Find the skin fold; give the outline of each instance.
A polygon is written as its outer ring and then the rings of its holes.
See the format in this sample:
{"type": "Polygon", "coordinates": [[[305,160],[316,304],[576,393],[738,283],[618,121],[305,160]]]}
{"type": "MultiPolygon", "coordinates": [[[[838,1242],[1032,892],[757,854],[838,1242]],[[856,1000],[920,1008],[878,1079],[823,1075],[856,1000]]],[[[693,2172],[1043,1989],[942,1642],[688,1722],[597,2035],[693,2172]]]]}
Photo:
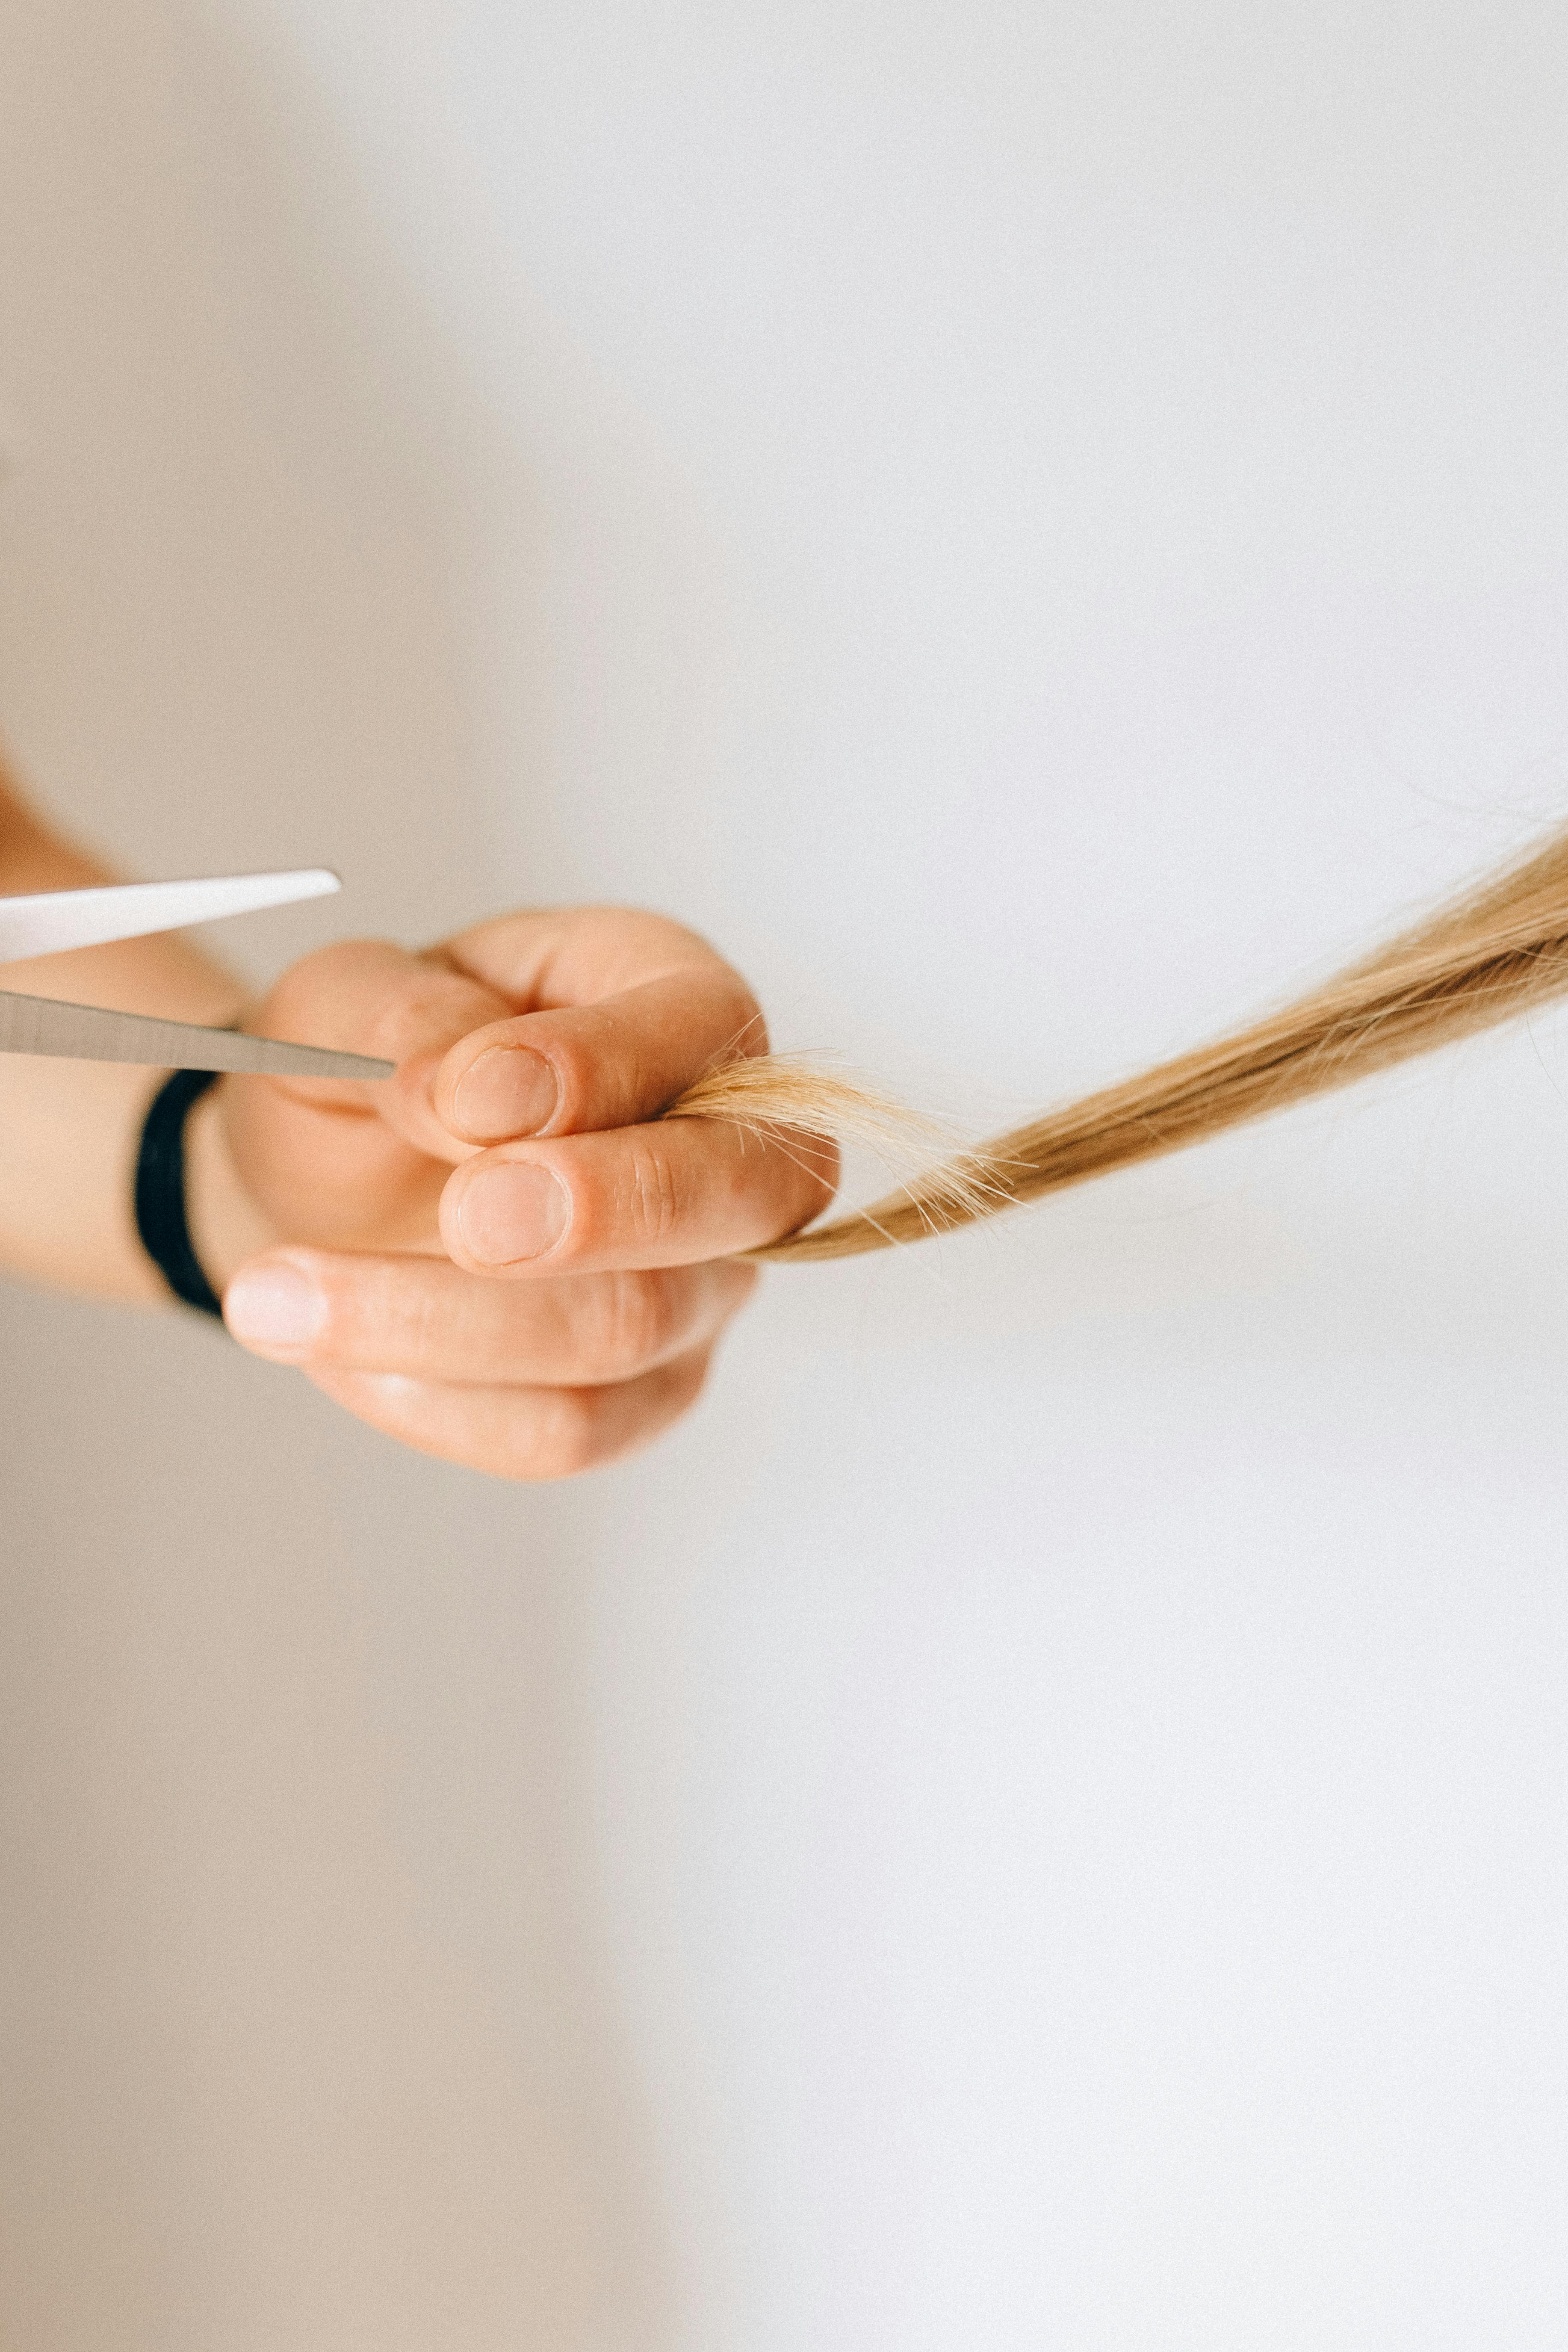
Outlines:
{"type": "MultiPolygon", "coordinates": [[[[721,1055],[766,1052],[763,1016],[744,980],[701,939],[658,915],[609,907],[506,913],[417,955],[385,941],[342,942],[302,959],[254,1004],[232,976],[178,935],[129,941],[5,966],[0,986],[192,1022],[225,1024],[395,1061],[395,1076],[373,1086],[228,1076],[197,1104],[187,1127],[187,1204],[194,1240],[239,1344],[302,1373],[352,1413],[416,1449],[509,1478],[552,1479],[593,1467],[650,1440],[696,1401],[719,1336],[758,1277],[734,1256],[795,1230],[827,1204],[837,1179],[837,1153],[825,1139],[770,1140],[726,1120],[658,1117],[721,1055]]],[[[129,1200],[140,1127],[160,1076],[125,1066],[0,1055],[0,1265],[58,1287],[175,1310],[136,1237],[129,1200]]],[[[0,895],[89,885],[116,878],[51,831],[0,776],[0,895]]]]}

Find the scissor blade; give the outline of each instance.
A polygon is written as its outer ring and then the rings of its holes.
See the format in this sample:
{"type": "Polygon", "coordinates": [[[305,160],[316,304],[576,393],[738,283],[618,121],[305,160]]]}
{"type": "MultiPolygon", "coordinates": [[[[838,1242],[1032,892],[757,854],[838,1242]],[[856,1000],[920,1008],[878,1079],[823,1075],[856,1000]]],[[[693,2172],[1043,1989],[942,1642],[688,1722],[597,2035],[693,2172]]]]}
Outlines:
{"type": "Polygon", "coordinates": [[[0,898],[0,962],[147,935],[335,892],[342,887],[337,875],[318,868],[217,878],[112,886],[0,898]]]}
{"type": "Polygon", "coordinates": [[[155,1067],[359,1080],[383,1079],[393,1074],[395,1065],[385,1061],[145,1016],[0,992],[0,1052],[134,1064],[155,1067]]]}

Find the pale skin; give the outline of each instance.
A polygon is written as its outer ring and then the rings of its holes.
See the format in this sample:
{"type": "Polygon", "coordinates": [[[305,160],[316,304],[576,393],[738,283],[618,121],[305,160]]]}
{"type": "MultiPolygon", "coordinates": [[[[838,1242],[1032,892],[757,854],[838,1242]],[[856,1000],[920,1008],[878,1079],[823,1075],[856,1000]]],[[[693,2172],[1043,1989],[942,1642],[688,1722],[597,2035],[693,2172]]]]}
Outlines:
{"type": "MultiPolygon", "coordinates": [[[[344,942],[303,959],[258,1003],[189,940],[165,935],[0,968],[0,986],[373,1055],[396,1063],[395,1077],[371,1086],[226,1076],[197,1106],[187,1125],[187,1197],[194,1241],[239,1344],[302,1373],[361,1420],[414,1448],[510,1479],[548,1480],[592,1468],[649,1441],[696,1402],[720,1334],[757,1278],[738,1255],[803,1225],[830,1200],[838,1171],[831,1144],[773,1144],[725,1121],[658,1117],[719,1054],[766,1050],[763,1018],[745,981],[700,938],[660,916],[608,907],[502,914],[417,955],[384,941],[344,942]]],[[[88,1295],[177,1309],[140,1247],[130,1209],[130,1171],[156,1074],[134,1066],[0,1055],[0,1265],[88,1295]]],[[[78,887],[114,877],[47,828],[0,776],[0,894],[78,887]]]]}

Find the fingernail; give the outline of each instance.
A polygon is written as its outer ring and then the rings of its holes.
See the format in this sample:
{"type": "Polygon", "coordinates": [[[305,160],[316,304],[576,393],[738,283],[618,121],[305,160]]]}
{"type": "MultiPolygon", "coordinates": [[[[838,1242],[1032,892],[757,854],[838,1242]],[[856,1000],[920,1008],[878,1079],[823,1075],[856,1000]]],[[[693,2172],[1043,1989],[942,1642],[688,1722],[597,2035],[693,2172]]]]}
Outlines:
{"type": "Polygon", "coordinates": [[[457,1219],[464,1245],[479,1264],[502,1265],[542,1255],[561,1239],[570,1223],[571,1201],[565,1187],[551,1171],[536,1164],[503,1163],[479,1170],[462,1192],[457,1219]]]}
{"type": "Polygon", "coordinates": [[[302,1269],[284,1260],[241,1270],[227,1288],[223,1301],[226,1323],[237,1340],[262,1352],[287,1359],[304,1356],[325,1325],[329,1305],[322,1290],[302,1269]]]}
{"type": "Polygon", "coordinates": [[[477,1140],[495,1140],[537,1133],[548,1124],[560,1100],[556,1074],[546,1057],[525,1046],[493,1046],[482,1054],[459,1081],[453,1101],[454,1116],[465,1136],[477,1140]]]}

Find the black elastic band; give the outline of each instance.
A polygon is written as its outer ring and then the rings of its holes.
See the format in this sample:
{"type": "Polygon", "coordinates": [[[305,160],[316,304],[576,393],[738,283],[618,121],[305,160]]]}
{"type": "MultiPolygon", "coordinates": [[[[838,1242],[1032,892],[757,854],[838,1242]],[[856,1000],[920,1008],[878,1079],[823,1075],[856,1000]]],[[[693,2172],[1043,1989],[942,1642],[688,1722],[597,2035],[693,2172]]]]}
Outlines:
{"type": "Polygon", "coordinates": [[[195,1254],[189,1233],[185,1202],[184,1131],[188,1110],[215,1083],[216,1072],[178,1071],[155,1093],[142,1134],[134,1186],[135,1220],[142,1244],[175,1296],[195,1308],[221,1318],[221,1305],[195,1254]]]}

